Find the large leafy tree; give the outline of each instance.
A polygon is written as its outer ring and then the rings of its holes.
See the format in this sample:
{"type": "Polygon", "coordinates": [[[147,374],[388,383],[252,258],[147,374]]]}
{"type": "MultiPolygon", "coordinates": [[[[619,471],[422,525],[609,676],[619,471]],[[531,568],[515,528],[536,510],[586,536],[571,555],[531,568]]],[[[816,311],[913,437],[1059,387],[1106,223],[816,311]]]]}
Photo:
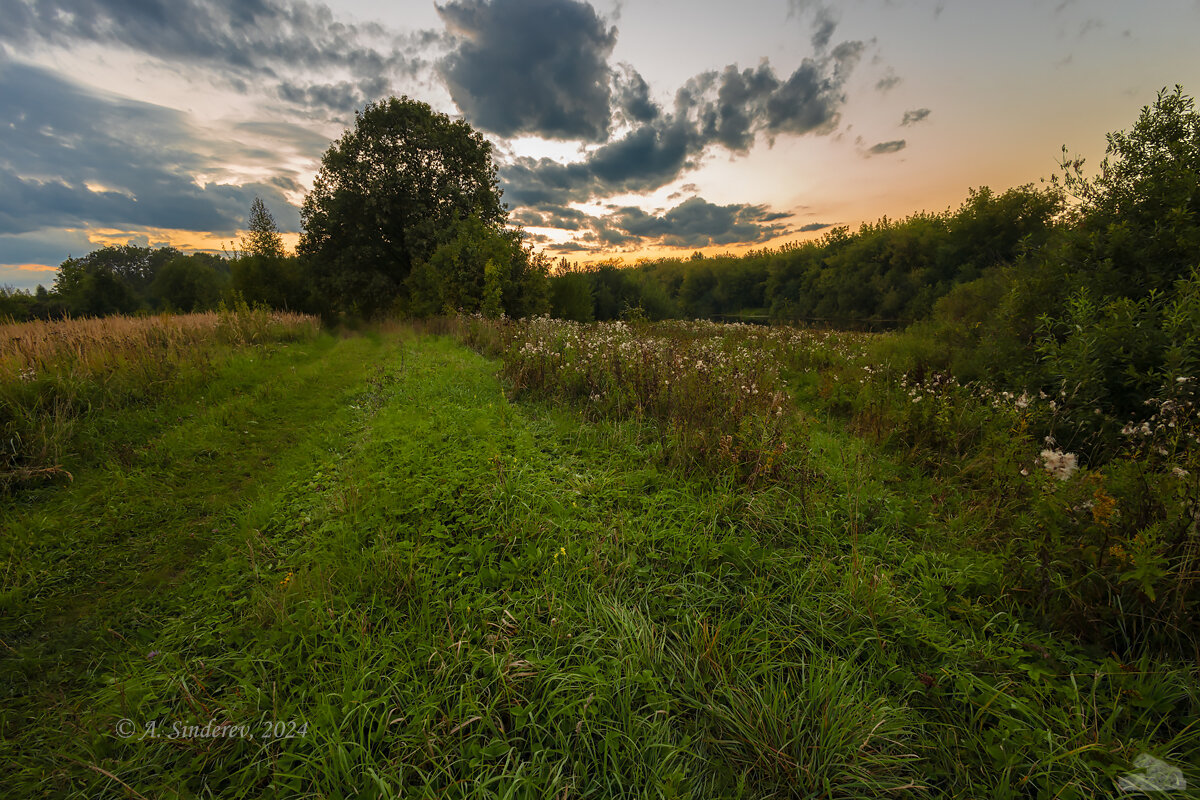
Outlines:
{"type": "Polygon", "coordinates": [[[1078,272],[1078,281],[1101,295],[1141,297],[1153,290],[1167,291],[1200,263],[1200,115],[1192,98],[1178,85],[1172,91],[1162,90],[1152,106],[1145,106],[1132,129],[1108,134],[1106,156],[1095,179],[1086,178],[1082,159],[1064,159],[1064,187],[1079,200],[1079,221],[1064,259],[1068,268],[1078,272]]]}
{"type": "Polygon", "coordinates": [[[464,121],[453,121],[420,101],[392,98],[358,111],[355,125],[326,151],[312,190],[302,206],[303,231],[298,250],[309,262],[317,288],[334,310],[369,315],[392,308],[405,291],[405,283],[414,266],[428,262],[437,249],[458,231],[462,222],[473,217],[487,227],[499,231],[505,222],[490,144],[464,121]]]}

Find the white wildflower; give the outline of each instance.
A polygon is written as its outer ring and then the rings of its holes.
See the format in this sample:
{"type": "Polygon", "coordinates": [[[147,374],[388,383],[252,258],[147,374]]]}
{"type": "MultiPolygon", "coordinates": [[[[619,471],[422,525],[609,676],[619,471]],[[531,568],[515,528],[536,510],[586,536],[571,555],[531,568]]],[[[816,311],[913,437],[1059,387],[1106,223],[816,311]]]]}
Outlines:
{"type": "Polygon", "coordinates": [[[1077,457],[1074,453],[1065,453],[1061,451],[1046,449],[1040,454],[1047,472],[1060,480],[1068,480],[1078,468],[1077,457]]]}

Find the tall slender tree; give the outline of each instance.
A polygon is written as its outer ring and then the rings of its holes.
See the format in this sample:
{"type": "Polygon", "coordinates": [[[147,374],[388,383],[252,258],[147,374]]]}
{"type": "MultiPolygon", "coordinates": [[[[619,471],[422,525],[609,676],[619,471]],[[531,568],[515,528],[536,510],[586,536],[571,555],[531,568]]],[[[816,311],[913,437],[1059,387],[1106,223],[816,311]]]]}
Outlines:
{"type": "Polygon", "coordinates": [[[250,255],[271,258],[281,258],[285,255],[281,236],[273,217],[260,197],[256,197],[252,204],[249,221],[249,232],[243,243],[245,252],[250,255]]]}

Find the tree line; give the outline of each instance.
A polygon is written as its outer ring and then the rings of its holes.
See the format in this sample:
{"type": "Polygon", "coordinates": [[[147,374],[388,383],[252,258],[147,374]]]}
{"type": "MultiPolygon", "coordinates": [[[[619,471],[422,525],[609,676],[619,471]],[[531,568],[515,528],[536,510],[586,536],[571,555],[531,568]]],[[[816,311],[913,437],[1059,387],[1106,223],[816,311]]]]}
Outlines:
{"type": "Polygon", "coordinates": [[[578,321],[609,320],[631,314],[655,319],[674,318],[746,319],[782,323],[819,323],[840,326],[898,327],[929,316],[936,301],[957,285],[975,280],[993,267],[1012,262],[1044,247],[1054,234],[1064,208],[1060,192],[1025,185],[998,195],[985,187],[974,191],[956,212],[920,213],[901,220],[882,219],[853,231],[844,226],[834,227],[816,241],[754,251],[745,255],[658,259],[622,269],[611,262],[582,267],[560,262],[550,288],[553,314],[578,321]]]}

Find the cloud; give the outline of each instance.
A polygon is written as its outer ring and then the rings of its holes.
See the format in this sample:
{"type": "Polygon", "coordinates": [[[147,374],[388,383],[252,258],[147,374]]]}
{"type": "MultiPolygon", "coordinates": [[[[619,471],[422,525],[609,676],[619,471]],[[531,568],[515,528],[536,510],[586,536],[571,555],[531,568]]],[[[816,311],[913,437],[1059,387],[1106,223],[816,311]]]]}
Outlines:
{"type": "MultiPolygon", "coordinates": [[[[764,105],[781,84],[768,64],[764,63],[757,68],[740,71],[735,65],[728,66],[720,78],[715,101],[701,105],[700,119],[703,126],[703,135],[707,141],[713,141],[734,152],[747,152],[755,139],[755,122],[764,116],[764,105]]],[[[714,80],[714,76],[707,75],[693,81],[693,87],[698,88],[714,80]]]]}
{"type": "Polygon", "coordinates": [[[511,215],[511,222],[528,227],[553,228],[563,230],[576,231],[588,227],[590,217],[581,211],[567,207],[551,207],[539,209],[523,208],[511,215]]]}
{"type": "Polygon", "coordinates": [[[906,111],[903,116],[900,126],[908,126],[916,124],[926,119],[931,114],[931,110],[927,108],[921,108],[919,109],[906,111]]]}
{"type": "Polygon", "coordinates": [[[666,117],[658,121],[640,126],[621,138],[597,148],[583,161],[564,165],[550,159],[519,158],[499,171],[506,199],[519,206],[563,205],[621,193],[639,193],[652,190],[670,182],[692,164],[703,143],[693,124],[681,117],[666,117]]]}
{"type": "Polygon", "coordinates": [[[613,232],[625,239],[621,243],[636,241],[643,245],[653,243],[668,247],[691,248],[718,245],[759,243],[787,233],[790,229],[781,222],[790,215],[769,211],[765,206],[740,204],[722,205],[713,204],[699,197],[694,197],[660,215],[650,214],[636,207],[621,208],[601,219],[600,231],[613,232]]]}
{"type": "Polygon", "coordinates": [[[840,43],[828,57],[818,60],[806,59],[787,81],[767,98],[766,107],[768,118],[766,127],[769,133],[790,133],[798,135],[811,132],[830,133],[838,122],[840,107],[846,100],[841,88],[860,57],[864,46],[862,42],[854,41],[840,43]]]}
{"type": "Polygon", "coordinates": [[[590,152],[584,160],[565,164],[550,159],[518,158],[499,169],[506,200],[515,206],[556,206],[624,193],[642,193],[665,186],[696,165],[708,146],[722,147],[734,153],[746,153],[760,135],[772,140],[779,135],[829,134],[836,128],[845,99],[843,85],[862,51],[861,42],[842,43],[821,58],[807,59],[785,80],[778,77],[768,62],[744,71],[735,65],[694,76],[677,91],[672,112],[659,111],[655,116],[590,152]]]}
{"type": "Polygon", "coordinates": [[[566,241],[568,242],[555,243],[547,245],[544,250],[559,254],[574,253],[588,253],[600,251],[602,248],[595,245],[589,245],[575,241],[566,241]]]}
{"type": "Polygon", "coordinates": [[[815,223],[810,223],[800,226],[796,230],[799,232],[812,232],[832,227],[833,223],[815,223]]]}
{"type": "Polygon", "coordinates": [[[817,9],[811,41],[816,49],[821,50],[827,47],[836,29],[838,23],[829,7],[822,6],[817,9]]]}
{"type": "Polygon", "coordinates": [[[616,41],[616,28],[609,28],[589,3],[572,0],[453,0],[436,8],[454,37],[455,47],[438,65],[452,98],[472,124],[506,137],[529,133],[547,138],[602,141],[608,138],[612,107],[612,73],[607,62],[616,41]]]}
{"type": "Polygon", "coordinates": [[[276,91],[279,98],[300,107],[321,107],[345,114],[364,107],[368,102],[389,96],[389,82],[385,77],[377,76],[357,81],[344,81],[306,85],[291,81],[281,81],[276,91]]]}
{"type": "Polygon", "coordinates": [[[657,104],[650,98],[648,84],[638,72],[628,65],[622,65],[622,72],[617,74],[614,87],[615,105],[623,120],[632,124],[650,122],[657,118],[661,110],[657,104]]]}
{"type": "Polygon", "coordinates": [[[367,90],[393,77],[414,77],[427,63],[420,52],[439,43],[440,35],[430,30],[398,35],[375,24],[353,24],[339,21],[326,5],[295,0],[0,0],[0,41],[22,50],[37,44],[69,48],[84,42],[125,48],[171,62],[203,66],[225,76],[230,85],[246,91],[252,83],[274,82],[278,96],[293,102],[321,103],[338,112],[346,109],[349,94],[334,89],[338,84],[316,84],[310,94],[297,76],[305,74],[348,76],[362,100],[367,90]]]}
{"type": "Polygon", "coordinates": [[[651,213],[633,206],[617,207],[604,216],[593,216],[574,211],[572,230],[581,231],[579,235],[568,241],[549,245],[546,249],[556,252],[582,252],[620,247],[635,249],[650,247],[690,248],[724,245],[760,243],[791,232],[784,221],[791,215],[771,211],[765,206],[741,204],[717,205],[695,196],[664,212],[651,213]]]}
{"type": "Polygon", "coordinates": [[[743,204],[717,205],[698,197],[693,197],[666,211],[651,213],[634,206],[613,207],[606,215],[594,216],[568,207],[539,210],[525,209],[513,216],[517,222],[534,227],[551,227],[578,233],[569,241],[545,245],[545,249],[555,252],[587,252],[622,247],[637,249],[650,247],[691,248],[724,245],[760,243],[791,232],[786,221],[791,215],[770,210],[766,206],[743,204]]]}
{"type": "Polygon", "coordinates": [[[43,69],[0,60],[0,118],[8,123],[0,142],[0,234],[19,234],[49,228],[90,226],[167,228],[196,231],[230,232],[242,227],[254,196],[261,196],[274,213],[282,230],[298,229],[299,211],[288,203],[279,187],[266,183],[237,184],[200,177],[220,174],[225,167],[215,156],[202,155],[212,147],[209,136],[194,129],[183,113],[98,92],[75,85],[43,69]]]}
{"type": "Polygon", "coordinates": [[[697,185],[693,183],[688,183],[679,187],[677,191],[673,192],[668,196],[667,200],[676,200],[691,194],[696,194],[699,190],[697,185]]]}
{"type": "Polygon", "coordinates": [[[819,51],[824,49],[831,40],[838,24],[838,20],[830,7],[819,0],[789,0],[789,17],[803,15],[810,11],[813,15],[811,41],[813,47],[819,51]]]}
{"type": "Polygon", "coordinates": [[[895,140],[893,141],[881,142],[874,145],[867,150],[867,156],[874,155],[888,154],[898,152],[906,147],[906,140],[895,140]]]}
{"type": "Polygon", "coordinates": [[[883,93],[886,93],[902,82],[902,79],[890,70],[883,77],[876,82],[875,89],[883,93]]]}
{"type": "Polygon", "coordinates": [[[45,272],[37,273],[23,268],[29,265],[51,266],[59,264],[69,255],[81,256],[94,249],[85,233],[79,230],[55,230],[30,232],[19,234],[0,234],[0,267],[8,267],[12,275],[19,278],[29,287],[40,282],[47,285],[53,281],[54,276],[45,272]]]}

